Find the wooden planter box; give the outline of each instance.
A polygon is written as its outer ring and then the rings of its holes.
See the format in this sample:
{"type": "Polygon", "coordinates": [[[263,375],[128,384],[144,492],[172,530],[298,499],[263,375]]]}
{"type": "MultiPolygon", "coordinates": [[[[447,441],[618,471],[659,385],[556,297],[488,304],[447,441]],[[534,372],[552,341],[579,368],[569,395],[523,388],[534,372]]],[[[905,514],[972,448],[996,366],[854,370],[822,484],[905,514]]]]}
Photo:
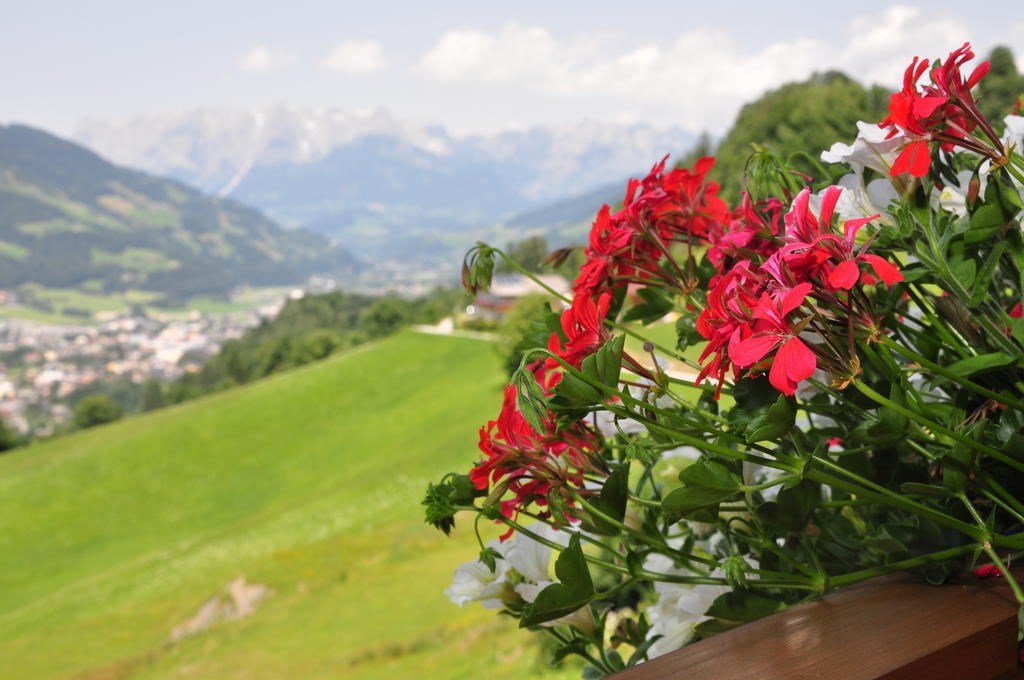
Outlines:
{"type": "Polygon", "coordinates": [[[969,575],[941,587],[930,586],[907,574],[894,574],[874,579],[713,637],[614,675],[617,680],[726,680],[813,680],[984,680],[1024,678],[1024,671],[1017,666],[1017,605],[1004,579],[979,580],[969,575]]]}

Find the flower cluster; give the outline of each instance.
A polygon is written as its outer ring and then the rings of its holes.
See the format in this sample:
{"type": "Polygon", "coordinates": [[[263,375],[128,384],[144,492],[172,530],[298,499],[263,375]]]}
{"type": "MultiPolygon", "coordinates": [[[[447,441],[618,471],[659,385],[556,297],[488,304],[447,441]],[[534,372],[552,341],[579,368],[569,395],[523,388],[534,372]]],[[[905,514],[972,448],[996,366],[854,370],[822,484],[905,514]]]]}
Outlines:
{"type": "Polygon", "coordinates": [[[919,60],[916,56],[905,72],[903,88],[891,96],[889,115],[879,126],[889,130],[889,138],[899,135],[905,140],[903,148],[891,170],[893,176],[908,172],[917,177],[927,175],[931,162],[930,142],[939,140],[941,149],[948,152],[959,146],[996,160],[1005,159],[1005,153],[994,130],[978,109],[971,90],[989,71],[989,62],[980,63],[966,79],[961,72],[961,67],[975,56],[966,42],[930,73],[931,82],[919,87],[919,81],[929,66],[929,59],[919,60]],[[975,138],[971,133],[980,126],[994,147],[975,138]]]}
{"type": "MultiPolygon", "coordinates": [[[[544,432],[537,432],[526,420],[517,407],[517,387],[509,384],[505,389],[503,405],[497,420],[488,422],[480,431],[479,448],[485,457],[470,471],[470,479],[479,490],[487,490],[490,485],[502,483],[511,494],[510,498],[501,501],[501,514],[514,519],[519,511],[535,504],[544,508],[560,503],[566,507],[572,504],[572,493],[585,492],[584,475],[589,472],[603,472],[600,460],[595,454],[599,451],[599,436],[582,422],[572,427],[558,430],[552,417],[544,419],[544,432]]],[[[544,509],[540,515],[549,517],[550,511],[544,509]]],[[[512,535],[511,528],[503,537],[512,535]]]]}
{"type": "MultiPolygon", "coordinates": [[[[1024,321],[1024,251],[1019,232],[1024,212],[1024,117],[1007,115],[1002,139],[979,111],[971,90],[987,74],[987,63],[963,73],[973,53],[965,44],[936,67],[914,58],[882,124],[861,122],[853,144],[835,143],[821,161],[847,166],[810,178],[774,157],[749,165],[750,181],[731,205],[712,178],[716,160],[702,157],[692,168],[669,168],[666,156],[643,178],[629,180],[621,208],[601,207],[590,231],[584,260],[556,324],[551,316],[505,389],[501,413],[480,430],[480,458],[470,472],[428,489],[427,520],[447,533],[458,511],[471,510],[510,528],[502,537],[481,545],[480,558],[459,568],[447,595],[460,606],[474,599],[518,618],[523,627],[545,628],[560,645],[554,656],[580,655],[588,663],[587,678],[607,675],[730,627],[881,573],[914,564],[933,581],[971,570],[980,579],[1001,577],[1024,604],[1024,591],[1004,561],[1024,548],[1019,490],[1024,488],[1024,321]],[[675,331],[676,344],[646,338],[641,323],[675,331]],[[643,341],[645,364],[626,351],[626,334],[643,341]],[[521,515],[538,521],[523,527],[521,515]]],[[[488,284],[496,250],[480,243],[467,258],[463,279],[474,292],[488,284]]]]}
{"type": "Polygon", "coordinates": [[[793,395],[799,383],[816,372],[819,356],[833,375],[848,376],[855,357],[842,354],[832,336],[842,329],[841,319],[849,320],[848,329],[873,329],[876,325],[862,298],[850,293],[856,283],[891,285],[903,279],[898,269],[879,255],[867,252],[870,242],[857,246],[857,232],[875,217],[844,221],[841,234],[833,225],[834,210],[843,189],[833,186],[822,192],[818,216],[810,209],[811,191],[806,188],[798,194],[785,218],[785,230],[758,252],[747,251],[748,258],[721,268],[707,296],[708,303],[698,318],[696,328],[708,342],[700,358],[704,364],[698,381],[709,376],[718,380],[719,390],[730,371],[733,379],[739,378],[739,369],[762,370],[770,357],[770,383],[784,395],[793,395]]]}
{"type": "Polygon", "coordinates": [[[701,158],[692,170],[677,168],[665,173],[666,157],[656,164],[644,179],[633,179],[629,181],[622,209],[613,214],[607,205],[601,208],[590,232],[585,262],[574,284],[575,300],[584,297],[595,298],[610,289],[636,284],[645,285],[659,283],[685,292],[685,282],[679,279],[681,271],[670,249],[672,242],[694,243],[716,229],[729,218],[728,206],[718,195],[718,184],[705,178],[715,163],[711,157],[701,158]]]}

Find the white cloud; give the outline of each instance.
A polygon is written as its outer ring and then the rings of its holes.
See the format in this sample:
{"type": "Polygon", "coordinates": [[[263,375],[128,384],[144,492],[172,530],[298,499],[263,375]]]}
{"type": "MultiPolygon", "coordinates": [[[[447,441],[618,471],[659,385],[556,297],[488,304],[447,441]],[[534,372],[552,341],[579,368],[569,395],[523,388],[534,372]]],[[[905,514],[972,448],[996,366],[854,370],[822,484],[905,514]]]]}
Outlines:
{"type": "Polygon", "coordinates": [[[941,57],[973,36],[963,20],[951,15],[898,4],[872,15],[860,15],[828,35],[790,39],[753,48],[722,27],[692,29],[665,43],[648,42],[628,44],[607,35],[553,36],[546,28],[507,24],[495,33],[467,27],[446,32],[420,59],[417,71],[445,84],[502,83],[557,97],[607,98],[606,110],[594,112],[598,117],[629,109],[649,119],[678,123],[690,128],[724,132],[739,106],[770,88],[805,78],[815,71],[838,69],[865,82],[898,87],[904,70],[914,56],[941,57]]]}
{"type": "Polygon", "coordinates": [[[342,41],[335,46],[321,64],[322,68],[331,71],[350,74],[364,74],[382,70],[387,64],[382,46],[377,41],[342,41]]]}
{"type": "Polygon", "coordinates": [[[258,46],[239,56],[238,65],[243,71],[254,72],[267,72],[292,64],[296,59],[295,54],[289,50],[258,46]]]}

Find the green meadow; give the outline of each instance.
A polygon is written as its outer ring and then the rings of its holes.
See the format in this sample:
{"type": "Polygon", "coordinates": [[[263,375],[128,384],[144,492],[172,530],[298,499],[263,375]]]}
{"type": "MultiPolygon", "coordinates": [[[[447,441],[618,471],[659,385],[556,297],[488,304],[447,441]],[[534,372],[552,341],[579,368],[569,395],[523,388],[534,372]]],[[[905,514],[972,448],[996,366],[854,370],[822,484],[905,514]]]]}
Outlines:
{"type": "Polygon", "coordinates": [[[127,678],[578,678],[577,668],[550,669],[542,664],[533,636],[517,632],[511,622],[479,606],[455,607],[442,595],[456,565],[476,556],[471,527],[461,524],[450,539],[422,523],[419,502],[424,486],[449,470],[465,470],[475,457],[476,428],[498,411],[503,380],[496,355],[487,341],[406,334],[241,388],[18,450],[0,459],[0,678],[108,680],[127,678]],[[246,617],[211,621],[178,640],[171,632],[188,621],[239,577],[263,595],[246,617]]]}

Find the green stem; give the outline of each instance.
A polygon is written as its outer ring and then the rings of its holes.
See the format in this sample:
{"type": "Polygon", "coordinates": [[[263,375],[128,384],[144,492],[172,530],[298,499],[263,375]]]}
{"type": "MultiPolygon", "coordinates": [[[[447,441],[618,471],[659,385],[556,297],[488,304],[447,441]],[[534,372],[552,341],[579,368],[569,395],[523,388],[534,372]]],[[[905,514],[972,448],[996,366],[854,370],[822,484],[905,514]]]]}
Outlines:
{"type": "Polygon", "coordinates": [[[895,411],[933,431],[943,434],[980,452],[985,453],[1019,471],[1024,472],[1024,463],[1014,459],[988,446],[973,440],[955,431],[938,424],[921,415],[902,406],[883,396],[859,380],[855,380],[851,383],[861,392],[880,405],[885,406],[895,411]]]}
{"type": "MultiPolygon", "coordinates": [[[[575,500],[580,503],[581,507],[590,514],[605,522],[630,535],[653,548],[661,552],[673,551],[663,540],[657,540],[653,539],[646,534],[639,532],[607,514],[594,506],[581,496],[574,495],[575,500]]],[[[687,559],[689,559],[711,565],[717,563],[713,560],[709,560],[693,555],[687,555],[687,559]]]]}
{"type": "Polygon", "coordinates": [[[811,467],[805,471],[805,478],[829,485],[852,495],[869,499],[873,499],[878,503],[905,510],[929,519],[965,534],[976,540],[982,540],[984,533],[979,531],[975,526],[958,520],[938,511],[891,492],[887,494],[878,493],[870,489],[860,487],[833,476],[817,468],[811,467]]]}
{"type": "MultiPolygon", "coordinates": [[[[643,424],[650,430],[656,430],[673,438],[680,443],[690,445],[701,450],[711,451],[729,458],[758,464],[791,472],[790,466],[772,459],[755,456],[749,453],[734,450],[720,444],[682,433],[662,425],[645,415],[626,408],[627,404],[639,405],[643,409],[666,415],[677,415],[659,408],[652,404],[638,400],[630,394],[611,387],[575,368],[561,357],[546,349],[537,348],[524,355],[520,365],[521,370],[535,354],[542,354],[553,358],[569,373],[596,389],[609,395],[619,397],[621,404],[609,403],[605,408],[621,417],[632,418],[643,424]]],[[[754,449],[766,450],[762,447],[752,445],[754,449]]],[[[722,431],[715,434],[727,434],[722,431]]]]}
{"type": "MultiPolygon", "coordinates": [[[[1006,567],[992,546],[991,541],[987,539],[981,542],[981,547],[999,569],[1002,574],[1006,579],[1019,603],[1024,604],[1024,594],[1012,573],[1006,567]]],[[[960,493],[958,497],[979,526],[988,533],[987,526],[970,501],[965,494],[960,493]]]]}
{"type": "MultiPolygon", "coordinates": [[[[694,368],[700,369],[699,365],[670,349],[638,333],[627,326],[611,320],[604,321],[612,327],[637,339],[650,343],[661,352],[694,368]]],[[[508,265],[537,284],[550,294],[565,303],[571,305],[573,300],[558,292],[542,281],[533,273],[526,270],[498,248],[491,249],[500,255],[508,265]]]]}
{"type": "Polygon", "coordinates": [[[987,489],[981,488],[979,489],[981,494],[1010,514],[1020,523],[1024,524],[1024,515],[1020,514],[996,495],[987,489]]]}
{"type": "Polygon", "coordinates": [[[1011,589],[1018,603],[1024,605],[1024,593],[1013,574],[1002,561],[990,544],[986,543],[982,545],[982,547],[994,564],[998,567],[1011,589]]]}
{"type": "Polygon", "coordinates": [[[935,562],[954,558],[968,553],[976,549],[972,543],[961,546],[871,568],[832,577],[830,581],[831,587],[836,588],[847,586],[865,580],[892,572],[910,569],[935,562]]]}
{"type": "Polygon", "coordinates": [[[1002,167],[1006,169],[1016,180],[1022,184],[1024,184],[1024,174],[1022,174],[1012,163],[1008,163],[1002,166],[1002,167]]]}
{"type": "Polygon", "coordinates": [[[1006,490],[999,481],[995,479],[993,475],[983,470],[979,470],[976,475],[978,480],[983,486],[987,487],[1002,498],[1005,502],[1015,509],[1017,513],[1024,515],[1024,504],[1012,494],[1006,490]]]}
{"type": "Polygon", "coordinates": [[[752,493],[783,484],[796,477],[796,474],[785,474],[776,479],[761,484],[750,486],[741,486],[739,490],[744,493],[752,493]]]}

